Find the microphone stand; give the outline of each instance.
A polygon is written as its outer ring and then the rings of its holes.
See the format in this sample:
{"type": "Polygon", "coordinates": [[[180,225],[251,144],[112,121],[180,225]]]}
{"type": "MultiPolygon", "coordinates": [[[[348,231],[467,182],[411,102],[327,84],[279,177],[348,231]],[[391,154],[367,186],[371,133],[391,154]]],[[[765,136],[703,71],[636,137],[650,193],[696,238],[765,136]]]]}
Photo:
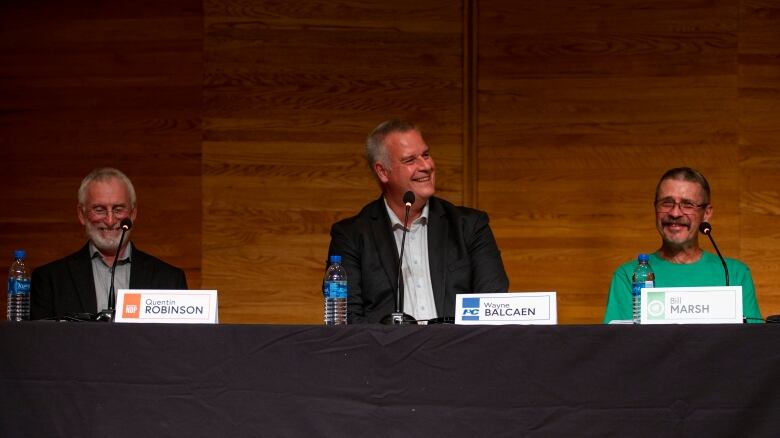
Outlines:
{"type": "Polygon", "coordinates": [[[711,234],[712,228],[710,224],[706,222],[702,222],[699,227],[701,232],[706,235],[707,235],[723,265],[725,276],[725,285],[730,287],[729,274],[728,269],[725,260],[721,254],[711,234]]]}
{"type": "Polygon", "coordinates": [[[120,256],[120,252],[125,234],[132,226],[132,221],[128,218],[124,218],[120,224],[121,232],[119,243],[111,269],[111,276],[108,300],[108,308],[99,312],[95,318],[96,321],[109,322],[113,322],[115,315],[115,309],[114,309],[116,300],[114,292],[114,284],[115,270],[120,256]]]}
{"type": "Polygon", "coordinates": [[[410,315],[403,312],[403,305],[402,298],[404,291],[404,287],[402,271],[402,264],[405,245],[405,238],[408,231],[408,218],[411,206],[414,202],[414,193],[410,191],[404,194],[405,210],[402,240],[399,258],[397,278],[397,286],[395,296],[395,310],[381,319],[380,323],[387,325],[416,325],[417,321],[410,315]]]}

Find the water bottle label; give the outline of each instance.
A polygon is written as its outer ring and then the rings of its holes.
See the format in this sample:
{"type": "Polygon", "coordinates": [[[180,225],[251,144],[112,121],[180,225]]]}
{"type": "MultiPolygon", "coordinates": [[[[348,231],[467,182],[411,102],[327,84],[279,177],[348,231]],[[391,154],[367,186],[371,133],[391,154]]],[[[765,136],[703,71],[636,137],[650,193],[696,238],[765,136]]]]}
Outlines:
{"type": "Polygon", "coordinates": [[[347,298],[347,281],[332,281],[330,282],[326,282],[325,293],[325,298],[347,298]]]}
{"type": "Polygon", "coordinates": [[[23,279],[9,278],[8,283],[8,293],[15,295],[28,295],[30,292],[30,279],[23,279]]]}
{"type": "Polygon", "coordinates": [[[641,289],[644,288],[653,288],[654,286],[654,281],[646,281],[642,282],[632,283],[632,295],[636,296],[640,296],[641,294],[641,289]]]}

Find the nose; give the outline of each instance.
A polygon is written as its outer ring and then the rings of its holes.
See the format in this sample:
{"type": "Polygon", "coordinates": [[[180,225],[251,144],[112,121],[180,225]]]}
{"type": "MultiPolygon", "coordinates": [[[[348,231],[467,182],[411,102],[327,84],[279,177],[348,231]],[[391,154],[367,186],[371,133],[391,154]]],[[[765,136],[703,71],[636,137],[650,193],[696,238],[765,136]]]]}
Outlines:
{"type": "Polygon", "coordinates": [[[678,202],[675,202],[672,208],[668,213],[668,214],[676,217],[683,216],[684,214],[682,208],[682,204],[678,202]]]}
{"type": "Polygon", "coordinates": [[[428,157],[423,157],[421,156],[418,161],[419,164],[420,162],[419,168],[426,171],[430,171],[433,167],[433,162],[432,158],[428,157]]]}
{"type": "Polygon", "coordinates": [[[110,225],[112,225],[117,222],[118,222],[120,218],[111,210],[110,209],[106,211],[105,222],[106,223],[110,225]]]}

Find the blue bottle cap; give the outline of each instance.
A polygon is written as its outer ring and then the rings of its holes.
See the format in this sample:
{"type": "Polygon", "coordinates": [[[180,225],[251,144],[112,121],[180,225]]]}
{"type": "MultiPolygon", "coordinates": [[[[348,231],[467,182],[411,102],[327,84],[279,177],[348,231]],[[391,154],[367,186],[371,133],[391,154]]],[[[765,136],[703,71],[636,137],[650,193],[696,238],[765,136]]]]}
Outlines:
{"type": "Polygon", "coordinates": [[[19,250],[15,250],[14,255],[16,259],[24,259],[26,255],[26,254],[25,250],[21,249],[17,249],[19,250]]]}
{"type": "Polygon", "coordinates": [[[340,263],[342,259],[340,255],[331,255],[329,260],[331,264],[332,263],[340,263]]]}
{"type": "Polygon", "coordinates": [[[638,259],[639,262],[645,262],[649,261],[649,257],[647,254],[641,253],[643,254],[639,254],[638,259]]]}

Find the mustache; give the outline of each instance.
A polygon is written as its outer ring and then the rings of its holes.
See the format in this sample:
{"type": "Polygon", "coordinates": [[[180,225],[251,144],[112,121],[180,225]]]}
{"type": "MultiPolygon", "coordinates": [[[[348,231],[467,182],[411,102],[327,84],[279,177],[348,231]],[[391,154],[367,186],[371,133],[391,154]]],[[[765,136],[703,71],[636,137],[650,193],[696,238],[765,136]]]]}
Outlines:
{"type": "Polygon", "coordinates": [[[685,226],[690,229],[690,222],[686,220],[678,220],[672,219],[674,220],[666,220],[662,221],[662,225],[664,226],[673,225],[680,225],[685,226]]]}

